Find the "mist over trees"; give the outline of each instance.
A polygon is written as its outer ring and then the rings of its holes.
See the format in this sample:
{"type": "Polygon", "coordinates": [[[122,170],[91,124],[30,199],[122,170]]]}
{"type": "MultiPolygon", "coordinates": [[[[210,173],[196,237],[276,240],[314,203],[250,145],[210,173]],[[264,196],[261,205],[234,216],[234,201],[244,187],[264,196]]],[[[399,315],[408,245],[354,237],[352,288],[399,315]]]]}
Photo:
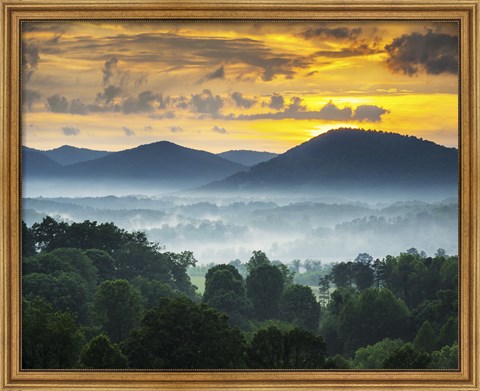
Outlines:
{"type": "Polygon", "coordinates": [[[140,232],[129,232],[111,223],[82,222],[67,223],[47,217],[31,226],[21,225],[27,240],[22,242],[22,368],[62,368],[107,369],[126,368],[161,369],[337,369],[360,368],[454,369],[458,367],[458,259],[440,247],[433,255],[411,247],[398,254],[375,258],[364,251],[351,260],[326,264],[313,260],[295,260],[289,263],[272,261],[263,250],[254,250],[246,262],[236,260],[226,264],[199,266],[192,252],[169,252],[140,232]],[[204,278],[203,293],[192,282],[192,276],[204,278]]]}

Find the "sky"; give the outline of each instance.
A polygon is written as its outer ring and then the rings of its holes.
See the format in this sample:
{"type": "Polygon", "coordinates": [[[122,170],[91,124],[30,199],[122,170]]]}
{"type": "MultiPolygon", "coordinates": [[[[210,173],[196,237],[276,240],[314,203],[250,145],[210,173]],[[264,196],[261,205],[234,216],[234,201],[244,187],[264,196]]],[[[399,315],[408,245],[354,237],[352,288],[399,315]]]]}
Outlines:
{"type": "Polygon", "coordinates": [[[43,150],[66,145],[101,150],[116,151],[167,139],[182,146],[216,153],[237,148],[281,153],[331,129],[346,127],[381,130],[416,136],[456,148],[458,140],[458,25],[452,22],[321,22],[221,22],[207,21],[187,22],[147,21],[127,22],[24,22],[22,28],[22,126],[24,145],[43,150]]]}

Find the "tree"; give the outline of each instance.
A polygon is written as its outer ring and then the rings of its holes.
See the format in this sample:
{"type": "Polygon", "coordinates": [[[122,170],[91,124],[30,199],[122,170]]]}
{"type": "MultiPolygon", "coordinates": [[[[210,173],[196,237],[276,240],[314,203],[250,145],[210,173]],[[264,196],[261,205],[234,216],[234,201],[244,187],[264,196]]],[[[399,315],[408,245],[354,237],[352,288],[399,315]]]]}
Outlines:
{"type": "Polygon", "coordinates": [[[337,288],[344,288],[351,287],[353,279],[352,276],[352,270],[353,266],[352,262],[345,263],[345,261],[332,265],[332,269],[330,274],[332,278],[332,282],[334,283],[337,288]]]}
{"type": "Polygon", "coordinates": [[[280,312],[281,316],[285,321],[293,323],[312,332],[317,332],[320,316],[320,307],[310,287],[298,285],[292,285],[286,289],[282,296],[280,303],[280,312]]]}
{"type": "Polygon", "coordinates": [[[236,268],[231,265],[218,265],[209,269],[205,278],[205,289],[203,297],[203,301],[210,306],[229,315],[230,324],[245,328],[247,319],[251,310],[251,304],[246,297],[245,284],[242,277],[236,268]]]}
{"type": "Polygon", "coordinates": [[[404,345],[404,342],[400,339],[394,339],[386,338],[372,345],[367,345],[356,350],[352,363],[352,368],[359,369],[382,369],[385,360],[395,351],[404,345]]]}
{"type": "Polygon", "coordinates": [[[99,335],[94,337],[85,345],[80,354],[79,366],[82,368],[95,369],[123,369],[127,368],[128,362],[127,358],[116,344],[112,344],[108,337],[104,334],[99,335]]]}
{"type": "Polygon", "coordinates": [[[458,325],[458,317],[451,316],[447,320],[442,326],[439,333],[437,342],[437,346],[440,348],[446,345],[453,345],[458,342],[458,332],[459,334],[458,325]]]}
{"type": "Polygon", "coordinates": [[[34,223],[31,229],[35,242],[37,246],[40,250],[49,250],[50,244],[59,236],[64,235],[67,228],[69,225],[63,222],[58,223],[51,217],[48,216],[43,219],[41,223],[34,223]]]}
{"type": "Polygon", "coordinates": [[[87,286],[84,280],[78,274],[70,272],[71,273],[62,273],[56,276],[40,273],[31,273],[22,277],[22,293],[24,298],[31,300],[37,298],[41,298],[51,305],[54,311],[69,312],[75,314],[80,322],[86,323],[88,319],[87,307],[89,295],[87,286]]]}
{"type": "Polygon", "coordinates": [[[267,265],[257,267],[251,271],[246,280],[247,296],[252,303],[255,319],[262,321],[268,319],[278,318],[279,310],[279,302],[283,291],[284,285],[283,277],[279,269],[274,266],[267,265]]]}
{"type": "Polygon", "coordinates": [[[256,369],[316,369],[325,367],[326,351],[326,346],[322,337],[318,337],[308,331],[298,328],[285,332],[280,331],[278,328],[272,326],[265,330],[261,330],[256,333],[247,351],[247,355],[248,367],[256,369]]]}
{"type": "Polygon", "coordinates": [[[410,313],[405,303],[395,297],[392,292],[386,289],[377,290],[369,288],[354,297],[343,306],[340,313],[338,327],[339,336],[345,343],[345,351],[352,352],[362,346],[373,344],[382,339],[387,338],[404,338],[409,331],[409,321],[410,313]]]}
{"type": "Polygon", "coordinates": [[[320,277],[319,282],[320,304],[324,306],[328,303],[330,296],[330,275],[327,274],[326,276],[320,277]]]}
{"type": "Polygon", "coordinates": [[[144,277],[139,276],[132,281],[132,285],[140,292],[142,304],[145,309],[149,309],[155,307],[159,302],[161,298],[171,298],[177,296],[178,294],[174,292],[172,288],[167,284],[158,281],[153,279],[149,279],[144,277]]]}
{"type": "Polygon", "coordinates": [[[94,304],[94,308],[95,314],[100,324],[112,341],[117,342],[124,340],[132,329],[137,326],[141,315],[141,302],[140,295],[137,289],[133,288],[127,280],[107,280],[100,285],[95,293],[94,304]]]}
{"type": "Polygon", "coordinates": [[[32,256],[36,254],[35,241],[32,231],[28,228],[24,221],[22,219],[22,234],[21,238],[22,248],[22,258],[32,256]]]}
{"type": "Polygon", "coordinates": [[[287,265],[284,264],[279,261],[274,261],[270,263],[279,269],[279,270],[282,274],[282,275],[284,282],[284,286],[286,287],[292,285],[294,280],[295,273],[290,270],[287,265]]]}
{"type": "Polygon", "coordinates": [[[67,312],[53,311],[51,306],[42,299],[35,299],[31,301],[23,299],[22,312],[22,368],[27,369],[57,369],[62,368],[69,369],[74,368],[78,358],[78,354],[84,337],[80,329],[76,323],[73,315],[67,312]]]}
{"type": "Polygon", "coordinates": [[[426,320],[421,327],[418,332],[414,340],[414,345],[416,349],[430,353],[435,349],[436,343],[436,337],[435,332],[433,328],[430,323],[426,320]]]}
{"type": "Polygon", "coordinates": [[[458,344],[454,344],[450,346],[448,345],[443,346],[439,351],[434,351],[431,356],[431,361],[428,368],[433,369],[459,369],[459,359],[458,344]]]}
{"type": "Polygon", "coordinates": [[[248,273],[250,273],[255,269],[258,267],[263,266],[270,265],[270,261],[266,255],[263,251],[257,250],[258,251],[253,251],[252,255],[250,259],[246,264],[247,269],[248,273]]]}
{"type": "Polygon", "coordinates": [[[384,362],[383,368],[388,369],[424,369],[428,368],[431,359],[429,354],[423,351],[416,350],[412,343],[407,343],[401,347],[392,352],[392,353],[384,362]]]}
{"type": "Polygon", "coordinates": [[[92,262],[92,263],[96,268],[98,272],[98,282],[102,282],[108,280],[115,279],[116,275],[116,269],[114,260],[110,254],[104,250],[94,249],[87,249],[84,253],[92,262]]]}
{"type": "Polygon", "coordinates": [[[206,369],[241,368],[245,366],[243,357],[244,351],[244,340],[239,330],[228,325],[226,316],[204,305],[199,305],[186,298],[182,297],[173,299],[162,299],[159,305],[146,313],[141,323],[140,328],[133,332],[129,338],[123,345],[129,359],[131,368],[178,369],[206,369]]]}

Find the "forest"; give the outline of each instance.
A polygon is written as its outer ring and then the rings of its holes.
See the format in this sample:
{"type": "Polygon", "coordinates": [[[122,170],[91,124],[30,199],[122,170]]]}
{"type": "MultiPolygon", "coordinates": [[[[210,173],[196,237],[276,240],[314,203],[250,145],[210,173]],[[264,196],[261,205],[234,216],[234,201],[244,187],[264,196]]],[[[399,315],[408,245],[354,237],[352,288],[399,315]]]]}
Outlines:
{"type": "Polygon", "coordinates": [[[196,272],[205,279],[202,294],[189,277],[195,272],[197,262],[192,251],[168,252],[159,243],[150,241],[144,232],[126,230],[111,223],[88,221],[68,223],[48,216],[28,226],[22,221],[22,369],[354,369],[458,369],[458,257],[440,248],[432,255],[411,247],[398,254],[376,258],[361,252],[355,259],[323,265],[307,260],[293,260],[289,263],[271,260],[263,250],[254,250],[247,262],[236,261],[200,267],[196,272]]]}

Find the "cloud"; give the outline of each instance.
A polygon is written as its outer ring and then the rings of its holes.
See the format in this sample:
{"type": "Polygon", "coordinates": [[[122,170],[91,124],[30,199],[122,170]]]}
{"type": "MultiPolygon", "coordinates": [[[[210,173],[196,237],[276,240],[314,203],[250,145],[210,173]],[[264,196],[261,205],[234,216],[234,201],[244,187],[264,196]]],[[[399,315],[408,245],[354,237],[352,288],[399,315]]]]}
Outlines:
{"type": "Polygon", "coordinates": [[[135,134],[135,132],[131,129],[127,127],[123,126],[125,127],[122,127],[122,129],[124,132],[126,136],[134,136],[135,134]]]}
{"type": "Polygon", "coordinates": [[[88,113],[88,109],[86,105],[82,103],[79,99],[73,99],[70,103],[70,107],[69,112],[73,114],[77,114],[84,115],[88,113]]]}
{"type": "Polygon", "coordinates": [[[306,39],[319,38],[323,39],[328,38],[339,40],[356,40],[362,32],[362,27],[355,28],[339,27],[332,28],[326,27],[319,27],[317,28],[310,28],[304,31],[301,35],[306,39]]]}
{"type": "Polygon", "coordinates": [[[219,111],[222,107],[224,102],[222,98],[218,95],[213,95],[210,90],[206,89],[200,94],[195,94],[191,96],[191,104],[195,112],[200,113],[215,115],[217,115],[219,111]]]}
{"type": "Polygon", "coordinates": [[[357,107],[355,111],[350,107],[341,108],[330,102],[325,105],[319,110],[307,110],[299,97],[293,97],[288,107],[281,111],[268,113],[246,115],[232,116],[225,116],[224,119],[237,120],[254,120],[269,119],[280,120],[285,119],[308,120],[352,121],[378,122],[381,121],[381,116],[389,111],[380,107],[372,105],[361,105],[357,107]]]}
{"type": "Polygon", "coordinates": [[[210,73],[208,74],[200,80],[199,79],[199,83],[215,79],[224,79],[225,74],[223,65],[221,65],[221,66],[210,73]]]}
{"type": "Polygon", "coordinates": [[[144,131],[146,132],[151,131],[153,130],[153,126],[149,125],[145,125],[144,127],[144,131]]]}
{"type": "Polygon", "coordinates": [[[251,107],[255,104],[255,99],[252,99],[244,98],[241,92],[235,92],[231,94],[231,96],[235,103],[237,107],[243,108],[247,108],[247,109],[251,107]]]}
{"type": "Polygon", "coordinates": [[[355,112],[351,119],[362,122],[380,122],[383,114],[389,113],[389,111],[381,107],[376,106],[372,105],[359,105],[355,110],[355,112]]]}
{"type": "Polygon", "coordinates": [[[458,74],[458,38],[451,35],[429,31],[427,34],[421,34],[416,32],[409,34],[405,34],[400,37],[395,39],[389,44],[384,47],[388,55],[386,62],[387,67],[394,73],[401,73],[410,76],[423,72],[434,75],[438,75],[443,73],[450,74],[458,74]]]}
{"type": "Polygon", "coordinates": [[[103,93],[98,93],[96,99],[97,102],[105,101],[107,104],[111,102],[118,96],[120,96],[121,92],[121,88],[113,85],[108,85],[110,86],[105,87],[103,93]]]}
{"type": "Polygon", "coordinates": [[[80,134],[80,130],[79,129],[74,127],[70,127],[66,126],[61,128],[62,133],[67,136],[76,136],[80,134]]]}
{"type": "Polygon", "coordinates": [[[69,104],[67,100],[64,96],[59,96],[61,95],[57,94],[47,98],[47,106],[50,111],[56,113],[68,113],[69,111],[69,104]]]}
{"type": "Polygon", "coordinates": [[[24,82],[28,82],[36,69],[37,69],[40,60],[39,51],[38,47],[31,43],[24,42],[22,45],[22,76],[24,82]]]}
{"type": "Polygon", "coordinates": [[[167,100],[169,99],[164,99],[163,94],[154,93],[150,91],[145,91],[138,94],[137,98],[128,98],[123,102],[122,111],[126,114],[144,112],[153,112],[156,108],[163,109],[167,108],[167,100]]]}
{"type": "Polygon", "coordinates": [[[111,58],[106,61],[105,62],[103,66],[103,85],[106,86],[110,84],[110,80],[113,76],[114,72],[116,69],[118,62],[118,61],[117,57],[113,56],[111,58]]]}
{"type": "Polygon", "coordinates": [[[28,110],[32,110],[32,105],[37,102],[40,101],[41,95],[38,91],[26,89],[22,92],[22,103],[28,110]]]}
{"type": "Polygon", "coordinates": [[[270,103],[269,103],[268,107],[278,110],[280,110],[284,108],[284,104],[285,104],[283,96],[280,95],[275,93],[271,97],[270,103]]]}
{"type": "Polygon", "coordinates": [[[215,125],[212,129],[212,131],[222,134],[227,134],[228,132],[225,128],[221,127],[219,127],[215,125]]]}
{"type": "Polygon", "coordinates": [[[183,132],[183,128],[176,126],[172,126],[174,127],[170,127],[170,131],[173,133],[179,133],[183,132]]]}

